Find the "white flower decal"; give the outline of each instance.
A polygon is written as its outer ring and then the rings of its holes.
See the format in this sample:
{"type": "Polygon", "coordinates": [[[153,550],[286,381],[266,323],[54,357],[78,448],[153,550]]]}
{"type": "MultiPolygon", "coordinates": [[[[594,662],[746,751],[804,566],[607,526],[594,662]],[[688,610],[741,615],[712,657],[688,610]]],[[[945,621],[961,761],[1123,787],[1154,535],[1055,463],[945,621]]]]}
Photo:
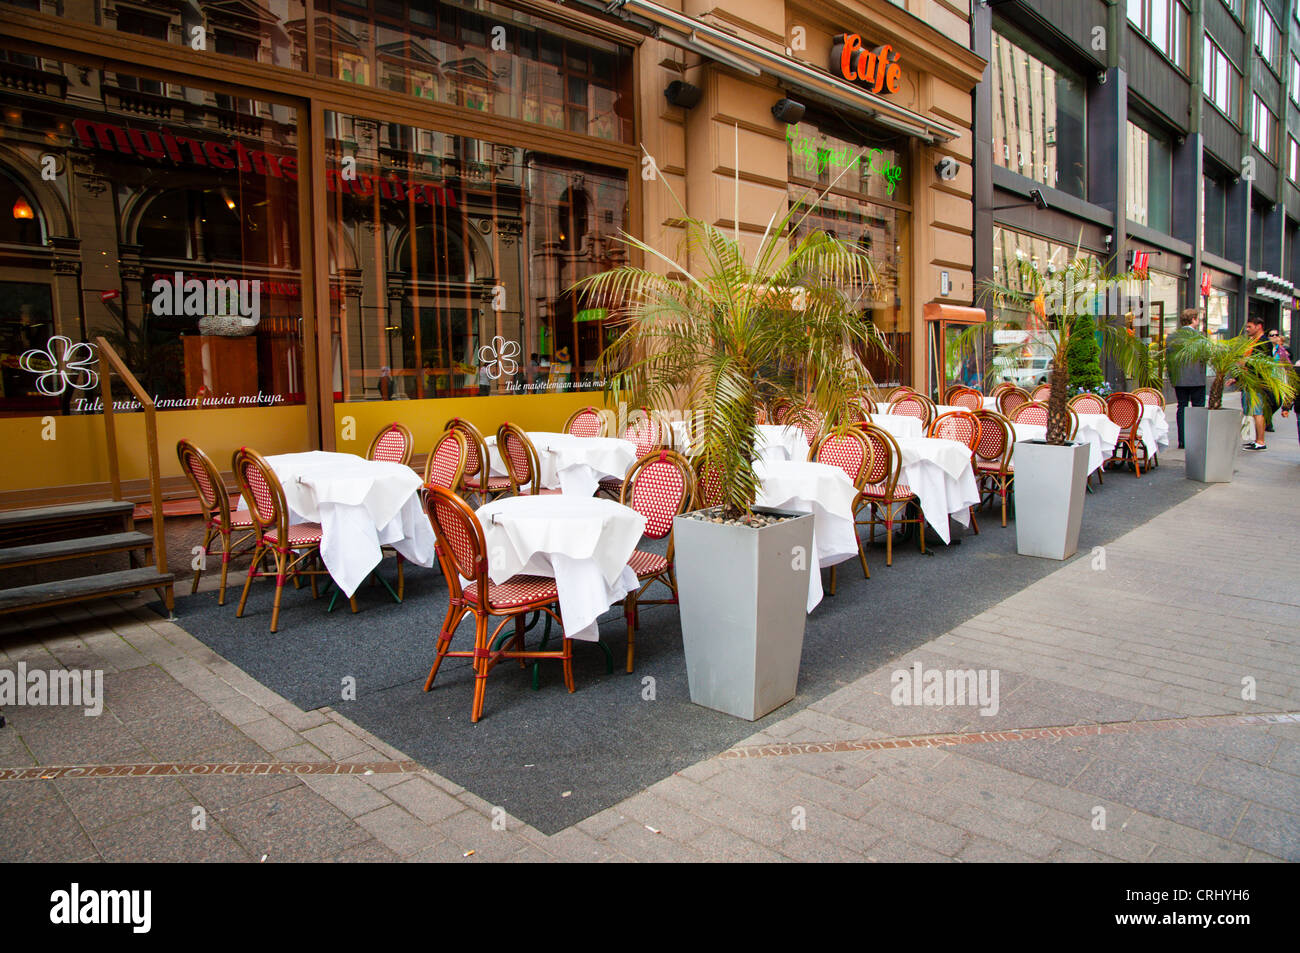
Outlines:
{"type": "Polygon", "coordinates": [[[521,348],[518,342],[505,339],[499,335],[493,337],[491,344],[480,347],[478,357],[489,378],[495,380],[503,376],[511,376],[518,372],[518,364],[516,360],[521,355],[521,348]]]}
{"type": "Polygon", "coordinates": [[[31,349],[20,356],[20,368],[38,375],[36,385],[42,395],[54,397],[62,395],[69,386],[82,391],[90,390],[98,386],[99,374],[90,368],[96,360],[94,345],[83,342],[73,342],[68,337],[56,335],[49,338],[45,349],[31,349]]]}

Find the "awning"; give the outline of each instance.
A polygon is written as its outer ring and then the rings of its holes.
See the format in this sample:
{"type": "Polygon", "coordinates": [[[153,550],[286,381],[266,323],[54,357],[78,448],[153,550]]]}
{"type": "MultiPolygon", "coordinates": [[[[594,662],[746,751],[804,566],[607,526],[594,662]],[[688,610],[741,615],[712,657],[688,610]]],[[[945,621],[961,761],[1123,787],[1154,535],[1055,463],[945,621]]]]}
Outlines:
{"type": "Polygon", "coordinates": [[[987,313],[980,308],[935,302],[929,302],[923,306],[923,317],[928,322],[942,321],[948,323],[964,324],[968,325],[984,323],[987,319],[987,313]]]}
{"type": "Polygon", "coordinates": [[[957,139],[960,132],[953,127],[905,108],[791,57],[777,53],[697,19],[670,9],[650,0],[613,0],[607,6],[588,0],[578,0],[586,6],[598,7],[640,27],[656,38],[707,57],[751,75],[767,74],[812,97],[861,114],[882,126],[937,144],[957,139]]]}

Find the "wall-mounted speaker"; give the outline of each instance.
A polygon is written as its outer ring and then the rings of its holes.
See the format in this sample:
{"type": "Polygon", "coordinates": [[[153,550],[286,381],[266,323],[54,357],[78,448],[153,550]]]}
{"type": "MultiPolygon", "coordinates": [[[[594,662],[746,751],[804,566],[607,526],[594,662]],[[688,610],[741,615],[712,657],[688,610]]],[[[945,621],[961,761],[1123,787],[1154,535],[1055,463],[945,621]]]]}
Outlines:
{"type": "Polygon", "coordinates": [[[790,124],[799,123],[806,111],[805,105],[789,98],[781,98],[772,108],[772,113],[779,122],[790,124]]]}
{"type": "Polygon", "coordinates": [[[696,106],[702,97],[702,88],[681,80],[674,80],[665,88],[664,95],[670,104],[686,109],[690,109],[696,106]]]}

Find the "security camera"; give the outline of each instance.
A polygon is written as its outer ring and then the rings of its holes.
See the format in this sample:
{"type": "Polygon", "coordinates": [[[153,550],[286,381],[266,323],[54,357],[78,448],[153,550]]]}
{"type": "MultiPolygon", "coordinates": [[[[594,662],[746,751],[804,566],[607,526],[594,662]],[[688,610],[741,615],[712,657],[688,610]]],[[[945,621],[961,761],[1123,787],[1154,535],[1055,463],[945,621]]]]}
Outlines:
{"type": "Polygon", "coordinates": [[[1029,195],[1036,209],[1041,210],[1046,210],[1050,207],[1044,197],[1041,189],[1031,189],[1029,195]]]}
{"type": "Polygon", "coordinates": [[[805,105],[789,98],[783,98],[772,106],[772,113],[779,122],[790,124],[796,124],[801,120],[806,110],[805,105]]]}

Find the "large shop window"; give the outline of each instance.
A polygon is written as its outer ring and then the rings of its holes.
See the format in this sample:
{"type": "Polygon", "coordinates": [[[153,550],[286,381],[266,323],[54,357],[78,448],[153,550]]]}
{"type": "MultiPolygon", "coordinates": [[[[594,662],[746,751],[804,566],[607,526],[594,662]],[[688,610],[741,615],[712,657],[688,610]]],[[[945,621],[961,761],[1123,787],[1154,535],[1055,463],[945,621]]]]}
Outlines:
{"type": "Polygon", "coordinates": [[[1166,136],[1149,128],[1145,123],[1139,124],[1129,120],[1127,130],[1127,219],[1167,234],[1171,230],[1172,145],[1166,136]]]}
{"type": "Polygon", "coordinates": [[[1071,71],[1030,45],[1017,34],[1001,26],[992,36],[993,163],[1083,199],[1086,187],[1086,147],[1085,84],[1081,74],[1071,71]]]}
{"type": "Polygon", "coordinates": [[[571,290],[577,280],[627,261],[627,250],[617,236],[628,224],[628,172],[467,137],[327,112],[327,170],[331,321],[335,344],[334,385],[337,399],[349,401],[426,398],[599,389],[595,359],[616,334],[616,317],[601,309],[583,308],[571,290]]]}
{"type": "Polygon", "coordinates": [[[317,8],[317,73],[365,86],[373,86],[443,104],[467,108],[617,142],[633,142],[632,48],[594,38],[542,19],[483,0],[458,3],[413,2],[386,0],[343,2],[319,1],[317,8]]]}
{"type": "Polygon", "coordinates": [[[280,405],[304,402],[296,110],[263,103],[237,119],[228,98],[198,87],[159,82],[154,93],[135,78],[42,59],[40,69],[0,60],[0,381],[0,415],[95,412],[100,408],[94,338],[104,335],[162,409],[280,405]]]}
{"type": "Polygon", "coordinates": [[[789,192],[791,204],[801,211],[812,208],[799,231],[801,235],[818,228],[865,251],[871,258],[881,280],[877,296],[866,304],[864,316],[883,334],[897,360],[891,361],[874,352],[862,356],[876,383],[912,383],[910,301],[910,212],[905,204],[911,190],[902,177],[906,142],[834,118],[814,115],[786,128],[789,151],[789,192]]]}

